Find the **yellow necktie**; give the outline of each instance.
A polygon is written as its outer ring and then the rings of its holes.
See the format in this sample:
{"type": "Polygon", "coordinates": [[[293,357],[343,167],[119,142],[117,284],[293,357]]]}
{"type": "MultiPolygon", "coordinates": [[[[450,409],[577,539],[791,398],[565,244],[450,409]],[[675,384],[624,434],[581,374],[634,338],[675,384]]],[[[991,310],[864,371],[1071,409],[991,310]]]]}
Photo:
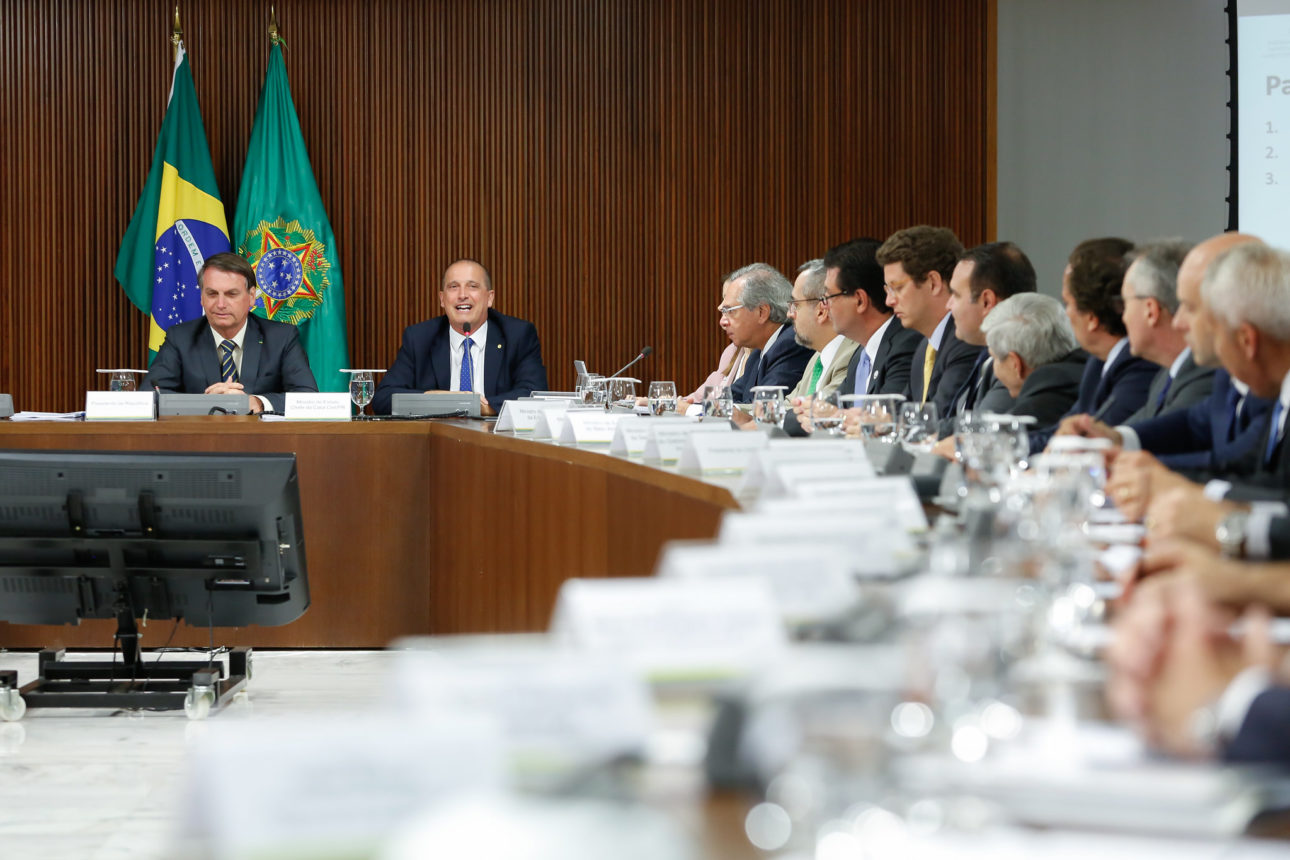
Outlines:
{"type": "Polygon", "coordinates": [[[923,381],[922,402],[926,402],[931,377],[937,353],[938,351],[929,344],[925,353],[923,372],[923,381]]]}

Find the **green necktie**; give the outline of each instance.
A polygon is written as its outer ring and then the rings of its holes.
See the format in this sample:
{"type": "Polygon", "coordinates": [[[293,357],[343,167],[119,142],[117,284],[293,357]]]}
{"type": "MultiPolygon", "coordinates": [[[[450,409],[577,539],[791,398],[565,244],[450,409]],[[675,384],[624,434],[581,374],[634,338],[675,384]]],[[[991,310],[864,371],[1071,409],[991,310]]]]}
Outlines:
{"type": "Polygon", "coordinates": [[[821,357],[817,352],[813,362],[808,393],[814,395],[818,388],[818,383],[822,374],[823,369],[821,357]]]}

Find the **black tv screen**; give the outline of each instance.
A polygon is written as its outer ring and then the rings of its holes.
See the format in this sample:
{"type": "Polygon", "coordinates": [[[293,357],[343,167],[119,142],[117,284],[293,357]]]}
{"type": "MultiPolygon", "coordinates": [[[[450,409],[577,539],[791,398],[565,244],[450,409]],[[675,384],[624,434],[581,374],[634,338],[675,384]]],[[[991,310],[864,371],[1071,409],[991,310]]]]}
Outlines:
{"type": "Polygon", "coordinates": [[[294,454],[257,454],[0,450],[0,621],[41,625],[76,623],[83,618],[176,618],[195,626],[282,625],[300,616],[309,606],[303,527],[294,454]]]}

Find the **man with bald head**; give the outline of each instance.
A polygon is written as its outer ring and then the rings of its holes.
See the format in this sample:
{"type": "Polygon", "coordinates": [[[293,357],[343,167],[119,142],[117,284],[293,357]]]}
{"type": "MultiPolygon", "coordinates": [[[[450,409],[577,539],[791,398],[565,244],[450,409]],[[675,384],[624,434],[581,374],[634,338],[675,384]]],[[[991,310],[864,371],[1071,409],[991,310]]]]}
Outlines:
{"type": "Polygon", "coordinates": [[[472,259],[458,259],[446,268],[438,290],[438,301],[444,315],[405,328],[402,344],[395,360],[376,389],[372,407],[377,414],[389,414],[394,393],[436,393],[453,391],[474,392],[480,396],[482,414],[491,415],[500,411],[503,401],[531,395],[533,391],[548,388],[537,332],[532,323],[493,311],[494,293],[490,275],[482,264],[472,259]]]}
{"type": "Polygon", "coordinates": [[[1201,367],[1217,367],[1210,396],[1184,410],[1165,413],[1156,418],[1113,428],[1082,414],[1066,421],[1059,432],[1108,438],[1127,451],[1146,450],[1160,457],[1163,464],[1175,469],[1213,470],[1242,456],[1257,440],[1272,402],[1249,394],[1248,386],[1230,376],[1215,354],[1213,317],[1203,299],[1201,287],[1206,271],[1218,256],[1236,246],[1261,240],[1245,234],[1225,233],[1210,238],[1193,247],[1184,257],[1177,276],[1177,305],[1172,321],[1173,328],[1185,337],[1192,361],[1201,367]]]}

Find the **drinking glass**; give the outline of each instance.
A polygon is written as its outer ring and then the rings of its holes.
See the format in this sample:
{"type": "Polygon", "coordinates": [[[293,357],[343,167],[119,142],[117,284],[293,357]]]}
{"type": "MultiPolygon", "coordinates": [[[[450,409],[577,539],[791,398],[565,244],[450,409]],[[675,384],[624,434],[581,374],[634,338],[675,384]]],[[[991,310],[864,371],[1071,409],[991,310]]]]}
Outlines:
{"type": "Polygon", "coordinates": [[[674,413],[676,409],[677,392],[675,383],[671,381],[655,381],[650,383],[648,398],[651,415],[659,416],[670,413],[674,413]]]}
{"type": "Polygon", "coordinates": [[[820,431],[829,436],[835,436],[840,433],[842,424],[845,417],[839,395],[836,391],[818,393],[811,399],[810,418],[814,431],[820,431]]]}
{"type": "Polygon", "coordinates": [[[844,395],[839,399],[842,406],[849,410],[854,410],[855,422],[861,437],[865,440],[875,440],[894,444],[898,439],[897,431],[898,427],[899,405],[906,399],[901,394],[866,394],[864,395],[844,395]]]}
{"type": "Polygon", "coordinates": [[[366,406],[372,401],[374,394],[374,385],[373,374],[369,371],[357,371],[350,374],[350,397],[352,401],[358,408],[357,420],[362,420],[366,418],[365,411],[366,406]]]}
{"type": "Polygon", "coordinates": [[[787,390],[787,386],[756,386],[751,389],[753,396],[753,416],[757,424],[762,427],[781,426],[785,415],[785,402],[783,393],[787,390]]]}
{"type": "Polygon", "coordinates": [[[935,443],[938,433],[938,416],[936,404],[929,402],[924,403],[904,402],[900,404],[898,436],[906,450],[912,453],[930,453],[935,443]]]}
{"type": "Polygon", "coordinates": [[[606,409],[615,406],[619,406],[634,410],[636,399],[636,386],[639,380],[628,377],[614,377],[606,380],[607,390],[606,409]]]}
{"type": "Polygon", "coordinates": [[[137,390],[137,380],[134,372],[127,370],[118,370],[112,372],[109,383],[109,390],[114,391],[123,391],[128,392],[137,390]]]}
{"type": "Polygon", "coordinates": [[[606,403],[607,397],[606,379],[602,375],[596,374],[588,374],[586,379],[578,386],[577,394],[585,406],[597,406],[606,403]]]}
{"type": "Polygon", "coordinates": [[[703,394],[703,418],[730,419],[733,414],[733,395],[730,387],[726,385],[705,386],[703,394]]]}

